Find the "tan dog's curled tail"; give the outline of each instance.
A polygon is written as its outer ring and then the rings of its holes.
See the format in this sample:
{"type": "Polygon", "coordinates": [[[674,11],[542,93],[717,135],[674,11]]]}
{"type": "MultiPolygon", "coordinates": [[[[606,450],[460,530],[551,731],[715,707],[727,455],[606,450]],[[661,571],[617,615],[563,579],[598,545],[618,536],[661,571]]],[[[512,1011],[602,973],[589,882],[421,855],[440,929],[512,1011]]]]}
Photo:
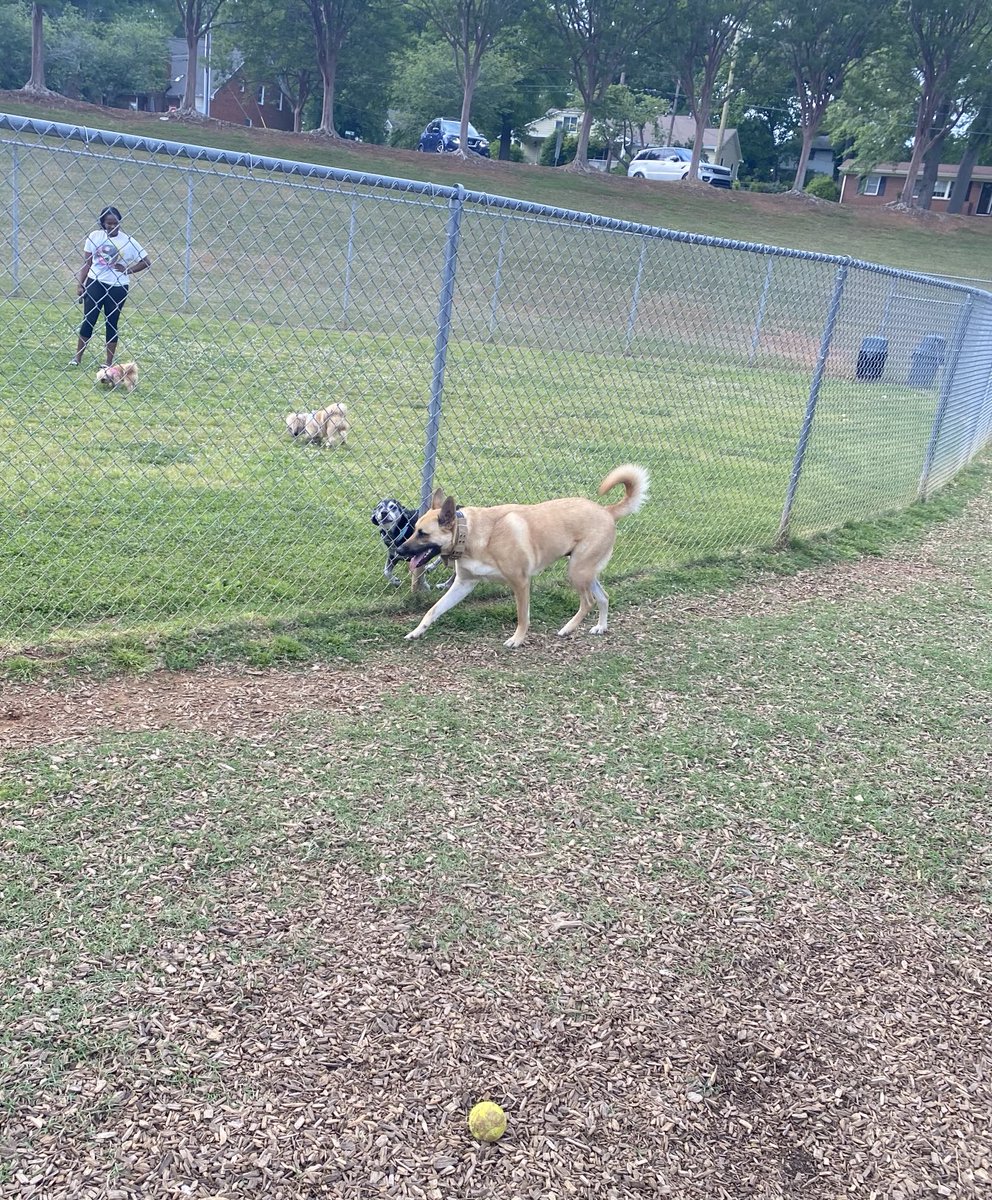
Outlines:
{"type": "Polygon", "coordinates": [[[632,464],[624,464],[613,469],[600,484],[598,492],[601,497],[622,483],[625,493],[623,499],[605,506],[616,520],[637,512],[649,495],[649,475],[645,468],[632,464]]]}

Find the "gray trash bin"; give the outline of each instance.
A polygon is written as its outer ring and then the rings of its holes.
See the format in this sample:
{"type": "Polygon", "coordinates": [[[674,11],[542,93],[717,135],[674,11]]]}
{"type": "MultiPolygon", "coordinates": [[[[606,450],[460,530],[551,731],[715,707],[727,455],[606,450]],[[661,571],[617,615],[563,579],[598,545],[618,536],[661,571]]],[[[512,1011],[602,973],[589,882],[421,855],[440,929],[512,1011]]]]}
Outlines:
{"type": "Polygon", "coordinates": [[[856,377],[861,380],[879,380],[884,373],[888,350],[888,339],[880,336],[872,336],[863,339],[856,364],[856,377]]]}
{"type": "Polygon", "coordinates": [[[910,370],[907,382],[909,386],[929,388],[934,385],[939,368],[943,365],[946,353],[946,339],[938,335],[926,335],[920,342],[913,354],[910,370]]]}

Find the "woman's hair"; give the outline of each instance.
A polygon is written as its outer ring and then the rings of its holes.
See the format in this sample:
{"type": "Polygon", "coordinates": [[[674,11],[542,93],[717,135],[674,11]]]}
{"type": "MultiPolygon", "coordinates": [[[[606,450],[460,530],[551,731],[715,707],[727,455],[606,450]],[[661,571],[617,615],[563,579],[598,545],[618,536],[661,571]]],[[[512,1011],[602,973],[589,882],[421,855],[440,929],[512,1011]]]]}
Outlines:
{"type": "Polygon", "coordinates": [[[115,206],[107,206],[99,213],[99,223],[101,228],[105,228],[105,219],[109,216],[115,217],[120,224],[122,217],[120,212],[115,206]]]}

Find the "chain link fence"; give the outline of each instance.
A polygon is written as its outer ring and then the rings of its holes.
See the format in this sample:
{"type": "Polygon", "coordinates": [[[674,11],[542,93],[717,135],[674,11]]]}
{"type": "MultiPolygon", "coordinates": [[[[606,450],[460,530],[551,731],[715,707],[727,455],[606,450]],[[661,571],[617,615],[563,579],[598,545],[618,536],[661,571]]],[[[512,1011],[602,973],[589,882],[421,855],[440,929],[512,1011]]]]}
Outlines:
{"type": "Polygon", "coordinates": [[[0,271],[4,328],[0,413],[7,449],[0,484],[0,643],[9,649],[61,634],[364,611],[395,601],[371,510],[385,496],[416,509],[439,483],[461,503],[480,505],[569,494],[591,495],[613,465],[634,460],[652,472],[652,500],[621,528],[609,577],[777,543],[906,505],[944,485],[984,447],[992,420],[992,296],[978,289],[850,260],[681,233],[450,188],[0,115],[6,253],[0,271]],[[136,277],[123,313],[117,361],[136,360],[141,380],[133,392],[103,390],[94,380],[104,350],[99,326],[80,371],[69,368],[81,315],[75,293],[83,242],[107,203],[122,209],[125,229],[148,249],[154,268],[136,277]],[[346,404],[348,441],[331,447],[290,437],[286,416],[346,404]]]}

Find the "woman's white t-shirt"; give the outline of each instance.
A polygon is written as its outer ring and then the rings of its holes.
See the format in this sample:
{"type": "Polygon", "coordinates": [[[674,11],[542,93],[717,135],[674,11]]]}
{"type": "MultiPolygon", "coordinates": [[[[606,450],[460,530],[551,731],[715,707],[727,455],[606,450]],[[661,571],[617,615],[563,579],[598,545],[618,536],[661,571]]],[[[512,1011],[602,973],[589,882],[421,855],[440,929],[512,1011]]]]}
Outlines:
{"type": "Polygon", "coordinates": [[[93,279],[110,286],[129,286],[129,277],[121,271],[115,270],[115,264],[125,268],[135,264],[145,257],[145,251],[135,239],[120,231],[112,238],[103,230],[97,230],[87,236],[84,247],[84,253],[91,255],[91,266],[86,279],[93,279]]]}

